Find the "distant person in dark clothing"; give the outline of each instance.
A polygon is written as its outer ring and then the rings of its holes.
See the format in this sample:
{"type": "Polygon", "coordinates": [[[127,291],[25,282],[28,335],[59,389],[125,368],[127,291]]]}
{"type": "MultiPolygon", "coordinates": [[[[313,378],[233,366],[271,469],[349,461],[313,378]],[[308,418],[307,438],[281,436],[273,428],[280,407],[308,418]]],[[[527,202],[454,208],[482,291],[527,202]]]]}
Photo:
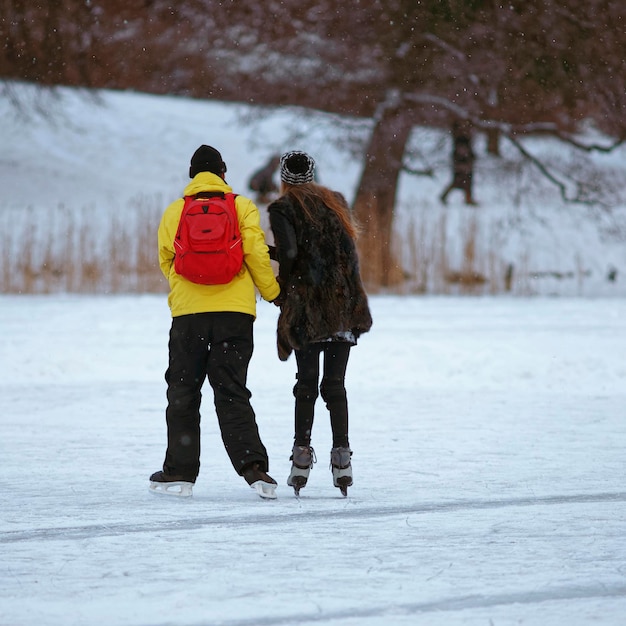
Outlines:
{"type": "Polygon", "coordinates": [[[471,128],[468,123],[454,122],[452,129],[453,144],[452,161],[453,178],[440,197],[441,202],[445,204],[449,193],[454,189],[458,189],[463,191],[465,195],[465,202],[467,205],[476,206],[477,204],[473,198],[472,189],[472,182],[475,156],[472,147],[472,141],[471,128]]]}
{"type": "Polygon", "coordinates": [[[257,196],[256,201],[260,203],[266,203],[272,200],[272,194],[278,192],[278,187],[274,180],[274,175],[280,162],[280,155],[273,155],[268,162],[251,176],[249,183],[249,188],[253,191],[257,192],[257,196]]]}

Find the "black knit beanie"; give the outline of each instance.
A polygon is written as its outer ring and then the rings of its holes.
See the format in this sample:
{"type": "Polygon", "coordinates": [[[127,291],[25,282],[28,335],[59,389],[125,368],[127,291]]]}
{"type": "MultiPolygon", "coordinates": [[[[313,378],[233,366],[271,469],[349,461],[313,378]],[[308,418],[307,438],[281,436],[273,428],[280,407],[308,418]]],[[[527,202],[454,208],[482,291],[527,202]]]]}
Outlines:
{"type": "Polygon", "coordinates": [[[219,175],[224,174],[227,170],[226,164],[223,162],[221,154],[213,147],[206,145],[201,145],[192,156],[190,165],[189,174],[190,178],[194,178],[197,173],[207,171],[219,175]]]}
{"type": "Polygon", "coordinates": [[[313,181],[315,165],[314,159],[304,152],[298,151],[292,151],[284,154],[281,158],[280,166],[281,174],[281,180],[288,184],[295,185],[308,183],[313,181]]]}

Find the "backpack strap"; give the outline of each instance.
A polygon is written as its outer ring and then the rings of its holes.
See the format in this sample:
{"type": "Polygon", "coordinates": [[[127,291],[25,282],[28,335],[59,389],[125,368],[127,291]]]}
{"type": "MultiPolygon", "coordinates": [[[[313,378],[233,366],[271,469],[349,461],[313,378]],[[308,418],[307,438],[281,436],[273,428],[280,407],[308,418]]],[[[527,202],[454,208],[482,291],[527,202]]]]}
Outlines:
{"type": "Polygon", "coordinates": [[[207,199],[214,198],[218,197],[224,199],[226,194],[224,192],[214,191],[201,191],[193,196],[194,199],[207,199]]]}
{"type": "Polygon", "coordinates": [[[232,196],[233,200],[239,195],[234,193],[226,193],[218,191],[202,191],[192,196],[185,196],[184,199],[208,199],[212,198],[217,197],[224,199],[228,196],[232,196]]]}
{"type": "MultiPolygon", "coordinates": [[[[212,198],[231,199],[231,204],[236,213],[235,201],[238,194],[232,193],[226,193],[218,191],[202,191],[197,194],[183,197],[184,203],[183,209],[181,215],[181,223],[187,209],[192,201],[198,199],[208,199],[212,198]]],[[[180,232],[180,221],[177,233],[177,238],[180,232]]]]}

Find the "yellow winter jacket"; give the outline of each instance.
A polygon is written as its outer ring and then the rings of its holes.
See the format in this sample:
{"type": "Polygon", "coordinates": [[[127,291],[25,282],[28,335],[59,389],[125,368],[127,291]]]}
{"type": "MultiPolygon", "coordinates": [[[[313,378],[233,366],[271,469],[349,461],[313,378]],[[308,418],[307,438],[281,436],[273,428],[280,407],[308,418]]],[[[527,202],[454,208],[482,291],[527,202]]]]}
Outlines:
{"type": "MultiPolygon", "coordinates": [[[[208,312],[241,312],[256,316],[256,300],[255,285],[264,300],[271,301],[279,295],[280,289],[270,263],[269,251],[265,241],[265,235],[261,227],[259,210],[251,200],[242,196],[237,196],[235,203],[243,243],[244,263],[241,271],[230,283],[222,285],[202,285],[193,283],[174,272],[174,240],[185,201],[181,197],[168,206],[163,215],[158,230],[159,261],[161,270],[169,282],[170,290],[168,302],[173,317],[189,314],[208,312]]],[[[220,191],[228,194],[233,190],[221,177],[209,172],[199,172],[184,189],[184,195],[194,195],[202,191],[220,191]]]]}

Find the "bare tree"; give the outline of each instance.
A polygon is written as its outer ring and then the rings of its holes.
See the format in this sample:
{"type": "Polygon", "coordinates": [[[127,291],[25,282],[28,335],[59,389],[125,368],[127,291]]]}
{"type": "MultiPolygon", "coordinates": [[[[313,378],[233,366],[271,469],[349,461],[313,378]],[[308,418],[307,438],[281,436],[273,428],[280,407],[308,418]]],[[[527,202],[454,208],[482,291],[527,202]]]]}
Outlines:
{"type": "MultiPolygon", "coordinates": [[[[582,119],[593,119],[599,128],[615,140],[604,147],[608,150],[626,137],[626,39],[623,35],[626,6],[621,0],[506,0],[445,0],[429,3],[412,0],[363,0],[357,3],[328,0],[192,0],[181,3],[159,0],[130,3],[119,0],[62,0],[58,9],[27,8],[25,0],[6,0],[1,22],[8,26],[0,76],[103,87],[132,87],[156,93],[171,93],[260,104],[292,104],[374,120],[374,125],[363,155],[363,168],[353,207],[364,231],[360,241],[366,281],[372,285],[389,285],[400,277],[390,245],[398,176],[412,170],[406,148],[411,129],[418,124],[450,128],[455,120],[468,121],[473,128],[490,136],[492,152],[497,152],[498,141],[506,137],[556,185],[564,181],[523,147],[523,136],[540,131],[576,144],[575,134],[582,119]]],[[[565,199],[593,201],[593,189],[582,186],[564,192],[565,199]]]]}
{"type": "Polygon", "coordinates": [[[7,79],[29,80],[43,85],[76,84],[88,85],[90,76],[87,61],[91,45],[90,26],[95,20],[94,5],[84,0],[62,0],[44,3],[30,3],[25,0],[3,0],[0,10],[0,23],[2,27],[3,52],[0,56],[0,76],[7,79]]]}

